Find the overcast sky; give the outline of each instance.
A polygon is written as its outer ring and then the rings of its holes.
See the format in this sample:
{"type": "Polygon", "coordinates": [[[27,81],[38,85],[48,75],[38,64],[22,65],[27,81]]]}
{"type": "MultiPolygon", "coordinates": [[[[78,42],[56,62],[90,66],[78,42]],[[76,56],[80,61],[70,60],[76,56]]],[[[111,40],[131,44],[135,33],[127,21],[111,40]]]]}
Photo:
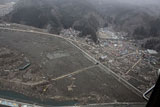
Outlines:
{"type": "Polygon", "coordinates": [[[113,2],[117,3],[115,2],[120,3],[118,2],[124,3],[137,4],[139,5],[148,4],[146,5],[151,4],[155,4],[160,5],[160,0],[97,0],[100,1],[113,2]]]}
{"type": "Polygon", "coordinates": [[[135,3],[148,4],[152,3],[153,4],[159,2],[159,0],[117,0],[119,1],[131,3],[135,3]]]}
{"type": "MultiPolygon", "coordinates": [[[[119,0],[117,1],[122,1],[128,3],[139,4],[143,5],[144,4],[154,4],[160,3],[160,0],[119,0]]],[[[159,5],[160,4],[158,4],[158,5],[159,5]]]]}

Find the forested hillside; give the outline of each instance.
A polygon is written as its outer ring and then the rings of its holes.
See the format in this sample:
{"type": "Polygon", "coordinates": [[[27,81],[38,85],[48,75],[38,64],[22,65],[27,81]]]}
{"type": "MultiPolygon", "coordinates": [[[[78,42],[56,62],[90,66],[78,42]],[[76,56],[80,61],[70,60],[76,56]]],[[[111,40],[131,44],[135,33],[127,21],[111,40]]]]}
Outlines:
{"type": "Polygon", "coordinates": [[[154,39],[159,40],[160,34],[160,8],[158,4],[160,1],[142,3],[144,2],[137,2],[137,0],[130,1],[124,0],[112,0],[114,1],[106,0],[20,0],[16,5],[14,10],[4,18],[7,21],[28,25],[34,26],[40,28],[45,28],[49,30],[49,32],[58,34],[63,29],[67,29],[71,27],[82,32],[80,36],[91,35],[92,39],[96,42],[97,41],[97,37],[96,33],[98,28],[103,27],[111,26],[114,30],[119,31],[123,31],[127,32],[130,37],[137,40],[144,40],[143,47],[147,48],[151,48],[158,49],[160,45],[159,42],[153,42],[157,44],[152,46],[147,45],[151,43],[146,41],[154,41],[154,39]]]}
{"type": "Polygon", "coordinates": [[[71,27],[82,32],[81,36],[84,36],[90,34],[95,42],[97,41],[96,30],[97,32],[98,27],[103,26],[104,22],[105,23],[102,17],[101,16],[94,8],[90,3],[84,0],[83,1],[77,0],[20,0],[16,5],[14,11],[13,11],[5,17],[5,19],[11,22],[18,23],[22,24],[29,25],[40,28],[46,28],[50,31],[49,32],[58,34],[62,28],[66,29],[71,27]]]}

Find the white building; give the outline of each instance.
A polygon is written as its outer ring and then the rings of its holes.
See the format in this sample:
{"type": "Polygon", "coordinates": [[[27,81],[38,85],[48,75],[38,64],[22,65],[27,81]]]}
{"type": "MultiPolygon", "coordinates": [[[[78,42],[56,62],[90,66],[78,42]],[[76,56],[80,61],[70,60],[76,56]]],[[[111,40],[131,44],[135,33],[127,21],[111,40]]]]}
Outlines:
{"type": "Polygon", "coordinates": [[[147,49],[147,52],[150,54],[157,54],[159,53],[155,50],[147,49]]]}

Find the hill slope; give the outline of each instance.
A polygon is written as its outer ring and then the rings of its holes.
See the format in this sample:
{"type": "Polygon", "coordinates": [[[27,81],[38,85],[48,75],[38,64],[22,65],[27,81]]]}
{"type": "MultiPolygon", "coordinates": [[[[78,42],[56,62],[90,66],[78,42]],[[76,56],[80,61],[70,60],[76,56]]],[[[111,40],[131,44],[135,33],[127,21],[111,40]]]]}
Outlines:
{"type": "Polygon", "coordinates": [[[155,49],[159,51],[160,45],[160,39],[159,41],[160,33],[159,27],[160,13],[160,9],[158,5],[159,1],[155,2],[138,3],[134,0],[133,2],[117,0],[109,1],[111,0],[54,0],[20,0],[15,7],[14,11],[13,11],[5,17],[5,20],[16,23],[24,24],[29,25],[40,28],[45,28],[49,30],[49,32],[58,34],[63,28],[67,29],[71,27],[77,30],[82,31],[81,36],[90,35],[95,42],[97,41],[97,37],[96,32],[99,27],[104,27],[110,26],[114,28],[114,30],[127,32],[130,37],[137,40],[142,40],[142,45],[146,48],[150,48],[155,49]],[[152,40],[156,44],[150,44],[152,40]],[[153,38],[158,40],[158,42],[153,40],[153,38]]]}
{"type": "Polygon", "coordinates": [[[146,1],[146,3],[136,2],[132,1],[116,0],[111,1],[105,0],[99,0],[99,2],[96,1],[98,0],[90,0],[91,2],[94,6],[104,17],[104,18],[108,24],[108,26],[112,26],[114,29],[115,30],[119,31],[123,31],[127,32],[129,37],[131,37],[131,38],[139,41],[139,39],[141,43],[144,48],[155,49],[158,51],[160,51],[160,27],[160,9],[158,5],[159,3],[159,1],[153,0],[155,2],[150,1],[146,1]]]}
{"type": "Polygon", "coordinates": [[[0,0],[0,5],[1,5],[11,2],[17,2],[19,0],[0,0]]]}
{"type": "Polygon", "coordinates": [[[29,25],[40,28],[46,28],[52,33],[56,33],[58,34],[61,29],[64,28],[66,29],[72,27],[78,30],[82,31],[82,35],[86,35],[88,34],[92,35],[93,40],[95,41],[97,40],[96,35],[97,28],[103,25],[104,24],[104,20],[92,6],[90,3],[84,0],[83,1],[75,0],[50,0],[20,0],[15,7],[14,11],[13,11],[7,16],[7,20],[12,22],[17,23],[29,25]]]}

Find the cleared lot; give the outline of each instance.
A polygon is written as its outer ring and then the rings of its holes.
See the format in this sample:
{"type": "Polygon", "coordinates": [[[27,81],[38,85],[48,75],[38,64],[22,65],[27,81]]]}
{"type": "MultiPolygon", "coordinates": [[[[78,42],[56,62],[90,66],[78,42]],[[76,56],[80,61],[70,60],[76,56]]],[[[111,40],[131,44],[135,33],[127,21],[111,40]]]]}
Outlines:
{"type": "MultiPolygon", "coordinates": [[[[1,88],[6,89],[10,89],[15,90],[26,95],[44,98],[49,98],[59,100],[77,100],[82,104],[91,103],[95,103],[118,102],[143,102],[144,100],[139,96],[127,88],[111,75],[106,73],[97,65],[93,63],[84,56],[82,52],[73,46],[68,42],[60,38],[48,36],[49,35],[44,35],[32,33],[16,32],[5,30],[0,30],[0,45],[14,51],[18,51],[19,53],[24,54],[31,64],[31,66],[23,71],[11,71],[17,74],[17,78],[15,74],[14,78],[9,78],[8,76],[11,72],[6,75],[5,78],[1,76],[1,78],[4,78],[1,82],[2,86],[1,88]],[[38,82],[40,81],[48,81],[47,83],[34,86],[26,85],[38,82]],[[3,84],[4,80],[9,82],[7,84],[3,84]],[[15,83],[12,86],[11,83],[15,83]],[[11,82],[7,80],[12,80],[11,82]],[[55,79],[60,78],[61,79],[55,79]]],[[[4,72],[3,68],[0,72],[4,72]]]]}
{"type": "Polygon", "coordinates": [[[55,81],[54,82],[54,87],[51,86],[48,94],[55,96],[63,96],[67,98],[72,98],[77,99],[85,103],[95,103],[96,100],[96,103],[102,103],[107,102],[105,103],[114,102],[139,102],[143,101],[142,99],[125,87],[119,82],[110,75],[105,73],[104,71],[97,66],[94,66],[96,67],[84,71],[76,75],[59,80],[55,81]],[[52,94],[55,93],[57,91],[53,92],[55,86],[58,88],[56,89],[60,94],[52,94]]]}

